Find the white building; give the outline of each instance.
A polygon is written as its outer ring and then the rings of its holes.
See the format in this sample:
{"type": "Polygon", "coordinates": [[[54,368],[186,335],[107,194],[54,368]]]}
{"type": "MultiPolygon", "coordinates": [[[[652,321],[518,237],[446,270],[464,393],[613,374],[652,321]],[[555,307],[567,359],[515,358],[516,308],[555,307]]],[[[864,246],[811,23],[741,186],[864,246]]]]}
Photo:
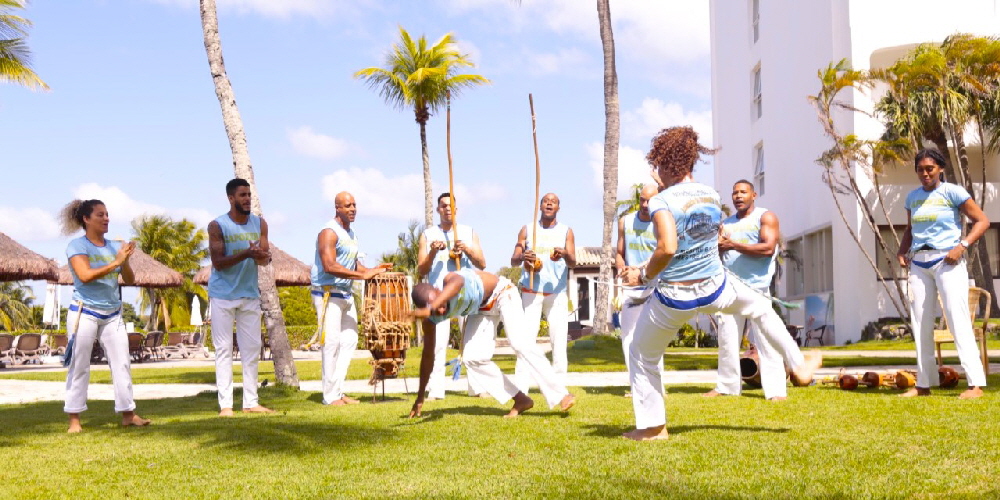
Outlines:
{"type": "MultiPolygon", "coordinates": [[[[1000,34],[1000,5],[992,0],[711,0],[711,14],[713,128],[715,146],[722,149],[715,155],[715,186],[727,201],[733,182],[745,178],[756,183],[759,205],[774,211],[779,217],[782,235],[803,260],[803,267],[790,266],[778,289],[782,297],[807,302],[790,321],[802,325],[836,325],[824,330],[827,344],[859,340],[864,325],[881,317],[897,315],[878,288],[877,277],[845,228],[815,160],[833,144],[823,132],[807,96],[816,94],[821,86],[816,71],[846,57],[855,69],[889,66],[917,43],[943,41],[947,36],[959,32],[986,35],[1000,34]]],[[[906,224],[901,199],[919,184],[911,167],[905,166],[890,172],[883,191],[891,201],[891,224],[906,224]]],[[[860,114],[842,114],[837,125],[841,132],[874,139],[883,132],[879,123],[860,114]]],[[[989,158],[986,179],[993,194],[984,209],[992,221],[1000,221],[1000,202],[996,201],[1000,170],[998,158],[989,158]]],[[[862,242],[874,257],[876,242],[853,204],[845,213],[851,226],[862,235],[862,242]]],[[[991,250],[995,279],[998,272],[997,228],[993,226],[985,239],[991,250]]],[[[843,98],[861,109],[872,109],[872,98],[859,93],[844,93],[843,98]]],[[[970,165],[979,165],[979,144],[970,144],[970,165]]]]}

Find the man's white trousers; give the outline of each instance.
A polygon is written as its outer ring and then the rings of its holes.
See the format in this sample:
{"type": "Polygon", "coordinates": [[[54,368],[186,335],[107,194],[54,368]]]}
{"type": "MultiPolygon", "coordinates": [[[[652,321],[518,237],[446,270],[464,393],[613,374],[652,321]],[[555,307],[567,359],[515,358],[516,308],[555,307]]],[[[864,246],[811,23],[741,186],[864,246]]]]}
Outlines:
{"type": "Polygon", "coordinates": [[[353,297],[343,298],[329,297],[324,318],[322,311],[323,301],[322,296],[313,296],[318,318],[323,318],[323,331],[321,335],[321,365],[323,396],[323,404],[330,404],[344,397],[344,388],[346,376],[358,342],[357,323],[357,315],[353,297]]]}
{"type": "MultiPolygon", "coordinates": [[[[567,372],[568,367],[567,352],[569,312],[567,294],[564,292],[547,294],[522,292],[521,297],[526,333],[530,338],[532,342],[536,342],[540,326],[541,315],[545,315],[548,325],[549,335],[552,346],[552,367],[556,373],[562,374],[567,372]]],[[[532,381],[529,377],[525,362],[519,358],[516,362],[514,375],[518,387],[526,393],[532,381]]]]}
{"type": "MultiPolygon", "coordinates": [[[[716,391],[722,394],[737,395],[741,394],[742,382],[740,363],[740,334],[749,318],[743,315],[717,314],[716,319],[718,326],[718,370],[716,391]]],[[[758,354],[760,375],[765,398],[787,397],[787,375],[784,362],[778,348],[772,345],[770,341],[760,333],[756,325],[750,321],[749,340],[756,348],[758,354]]],[[[794,344],[794,339],[786,333],[780,340],[784,344],[794,344]]],[[[762,296],[768,297],[768,290],[756,289],[762,296]]],[[[784,345],[780,351],[787,351],[793,348],[788,345],[784,345]]]]}
{"type": "Polygon", "coordinates": [[[236,332],[236,341],[240,352],[243,378],[243,395],[242,408],[246,409],[258,406],[257,386],[258,382],[258,366],[262,342],[261,335],[261,315],[260,300],[251,298],[230,299],[210,298],[212,335],[212,340],[215,350],[216,380],[220,409],[233,408],[233,373],[232,375],[234,327],[236,332]]]}

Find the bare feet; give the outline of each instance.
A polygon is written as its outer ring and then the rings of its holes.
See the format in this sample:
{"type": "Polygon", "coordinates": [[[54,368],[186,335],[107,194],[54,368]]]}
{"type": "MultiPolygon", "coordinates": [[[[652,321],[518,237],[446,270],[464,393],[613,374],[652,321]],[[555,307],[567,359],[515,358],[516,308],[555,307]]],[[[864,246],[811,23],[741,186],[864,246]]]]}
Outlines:
{"type": "Polygon", "coordinates": [[[223,408],[219,413],[218,417],[232,417],[234,414],[232,408],[223,408]]]}
{"type": "Polygon", "coordinates": [[[348,396],[344,395],[341,399],[347,404],[359,404],[360,402],[359,400],[352,398],[348,396]]]}
{"type": "Polygon", "coordinates": [[[783,401],[787,400],[787,397],[783,396],[776,396],[774,397],[768,398],[768,401],[783,401]]]}
{"type": "Polygon", "coordinates": [[[122,427],[136,426],[139,427],[146,426],[151,424],[151,420],[143,418],[133,412],[124,412],[123,414],[122,427]]]}
{"type": "Polygon", "coordinates": [[[658,426],[645,429],[634,429],[634,430],[623,434],[623,437],[629,439],[636,441],[666,440],[669,436],[665,426],[658,426]]]}
{"type": "Polygon", "coordinates": [[[348,404],[347,402],[342,399],[337,399],[339,400],[335,400],[328,404],[328,406],[344,406],[348,404]]]}
{"type": "Polygon", "coordinates": [[[260,405],[250,408],[244,408],[242,411],[245,413],[273,413],[275,411],[260,405]]]}
{"type": "Polygon", "coordinates": [[[703,397],[710,398],[727,395],[722,393],[721,393],[714,389],[712,390],[702,394],[701,396],[703,397]]]}
{"type": "Polygon", "coordinates": [[[812,381],[815,371],[822,366],[822,355],[818,348],[804,354],[804,363],[795,370],[794,369],[794,374],[801,384],[807,385],[812,381]]]}
{"type": "Polygon", "coordinates": [[[571,409],[575,405],[576,401],[574,394],[568,394],[561,399],[559,407],[561,411],[567,411],[571,409]]]}
{"type": "Polygon", "coordinates": [[[632,393],[630,391],[626,391],[623,395],[623,397],[627,398],[631,398],[632,397],[632,393]]]}
{"type": "Polygon", "coordinates": [[[508,414],[503,418],[514,418],[534,407],[534,401],[522,392],[520,392],[514,396],[514,405],[508,414]]]}
{"type": "Polygon", "coordinates": [[[959,399],[973,399],[982,397],[984,394],[980,387],[971,387],[959,395],[959,399]]]}
{"type": "Polygon", "coordinates": [[[79,414],[69,414],[69,427],[67,433],[73,434],[82,432],[82,426],[80,420],[79,414]]]}
{"type": "Polygon", "coordinates": [[[929,388],[914,387],[898,396],[907,398],[921,396],[928,396],[932,393],[929,388]]]}

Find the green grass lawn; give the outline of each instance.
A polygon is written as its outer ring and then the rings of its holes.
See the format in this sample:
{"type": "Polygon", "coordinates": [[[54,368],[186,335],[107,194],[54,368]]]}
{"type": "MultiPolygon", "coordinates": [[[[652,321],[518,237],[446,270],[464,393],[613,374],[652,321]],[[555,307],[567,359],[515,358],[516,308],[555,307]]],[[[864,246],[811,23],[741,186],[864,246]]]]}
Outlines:
{"type": "Polygon", "coordinates": [[[638,444],[617,437],[633,425],[630,400],[620,397],[625,388],[575,389],[580,401],[569,415],[540,409],[513,420],[501,419],[504,409],[491,400],[450,395],[446,401],[426,404],[424,419],[404,419],[412,400],[408,398],[336,408],[319,405],[319,394],[264,388],[261,401],[280,411],[275,415],[239,415],[228,420],[215,417],[215,395],[140,402],[141,413],[155,421],[146,429],[119,429],[111,402],[93,401],[83,419],[85,433],[67,436],[60,402],[0,406],[0,442],[5,464],[0,473],[5,498],[463,498],[995,498],[1000,496],[1000,452],[998,376],[992,376],[986,398],[962,402],[955,397],[961,389],[936,391],[934,396],[905,401],[887,390],[843,392],[832,388],[791,388],[788,402],[765,402],[758,390],[741,397],[705,399],[699,396],[708,386],[673,386],[667,399],[670,440],[638,444]]]}
{"type": "MultiPolygon", "coordinates": [[[[626,371],[619,339],[611,336],[593,336],[585,338],[583,343],[571,343],[568,352],[569,372],[591,372],[626,371]]],[[[210,364],[194,367],[156,368],[154,363],[137,363],[132,365],[133,384],[171,383],[192,383],[215,384],[214,366],[210,364]]],[[[915,364],[915,358],[890,356],[866,357],[850,355],[850,349],[843,352],[831,351],[824,352],[824,367],[843,367],[915,364]]],[[[664,360],[666,370],[712,370],[717,368],[717,351],[706,349],[704,354],[679,353],[675,351],[667,351],[664,360]]],[[[65,381],[65,369],[53,367],[51,370],[25,373],[16,371],[0,374],[0,378],[13,378],[26,380],[65,381]]],[[[300,380],[320,380],[320,361],[298,361],[296,364],[300,380]]],[[[369,379],[373,370],[366,360],[352,360],[347,379],[369,379]]],[[[422,348],[413,348],[408,351],[404,376],[417,377],[422,348]]],[[[514,355],[498,355],[493,358],[505,373],[513,373],[515,359],[514,355]]],[[[259,365],[259,378],[274,380],[274,371],[272,362],[266,361],[259,365]]],[[[91,374],[91,383],[111,383],[110,374],[107,370],[93,370],[91,374]]],[[[237,365],[234,369],[234,381],[242,382],[242,373],[237,365]]],[[[945,364],[958,365],[958,357],[945,357],[945,364]]],[[[448,359],[454,359],[458,351],[448,350],[448,359]]],[[[994,362],[1000,362],[1000,358],[990,358],[994,362]]]]}

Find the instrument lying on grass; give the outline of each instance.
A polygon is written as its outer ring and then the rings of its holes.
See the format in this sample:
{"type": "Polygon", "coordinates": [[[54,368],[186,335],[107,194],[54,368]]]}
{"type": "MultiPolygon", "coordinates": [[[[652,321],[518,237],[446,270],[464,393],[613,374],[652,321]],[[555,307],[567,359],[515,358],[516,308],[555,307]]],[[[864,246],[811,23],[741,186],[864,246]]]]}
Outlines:
{"type": "MultiPolygon", "coordinates": [[[[820,385],[835,385],[844,390],[853,390],[861,386],[871,389],[877,388],[908,389],[916,386],[916,372],[912,370],[894,370],[882,372],[871,371],[860,373],[849,374],[842,368],[838,375],[825,377],[819,380],[820,385]]],[[[949,367],[943,367],[938,370],[942,381],[942,387],[948,388],[957,385],[959,376],[955,370],[949,367]],[[946,383],[951,385],[943,385],[946,383]]]]}
{"type": "Polygon", "coordinates": [[[410,279],[405,273],[387,272],[375,276],[367,281],[362,305],[363,317],[364,347],[371,351],[373,359],[368,362],[374,367],[369,384],[374,385],[387,378],[396,378],[403,366],[414,328],[412,320],[409,316],[411,312],[410,293],[410,279]]]}

